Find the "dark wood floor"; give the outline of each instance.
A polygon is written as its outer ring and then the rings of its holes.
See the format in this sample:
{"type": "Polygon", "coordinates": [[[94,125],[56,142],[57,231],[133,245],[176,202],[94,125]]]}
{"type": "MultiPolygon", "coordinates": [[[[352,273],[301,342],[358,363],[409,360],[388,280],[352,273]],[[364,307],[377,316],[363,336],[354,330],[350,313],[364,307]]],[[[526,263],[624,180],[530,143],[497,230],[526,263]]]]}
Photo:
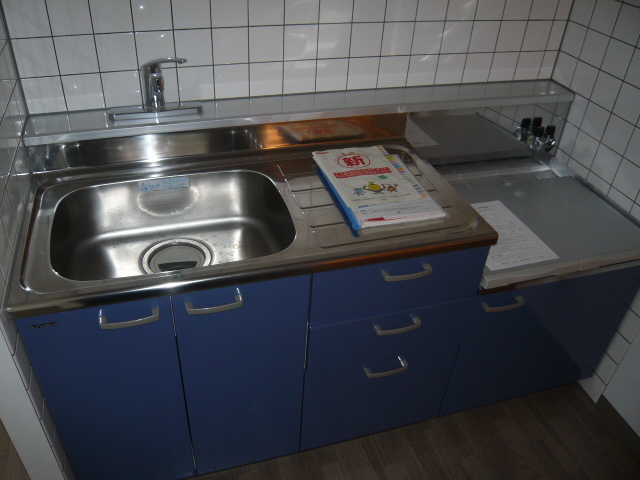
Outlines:
{"type": "MultiPolygon", "coordinates": [[[[301,453],[212,474],[199,476],[197,480],[412,480],[482,479],[493,480],[544,479],[640,480],[640,452],[631,448],[601,409],[595,406],[578,385],[571,385],[386,432],[301,453]]],[[[4,429],[0,427],[0,480],[27,480],[27,476],[6,436],[4,429]]]]}

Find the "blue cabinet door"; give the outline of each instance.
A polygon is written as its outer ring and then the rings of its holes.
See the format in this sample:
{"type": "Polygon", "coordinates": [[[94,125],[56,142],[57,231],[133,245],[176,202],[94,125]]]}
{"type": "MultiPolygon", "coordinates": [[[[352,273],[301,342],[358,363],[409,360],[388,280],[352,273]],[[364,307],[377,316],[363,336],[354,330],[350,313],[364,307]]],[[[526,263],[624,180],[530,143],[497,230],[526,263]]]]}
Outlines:
{"type": "Polygon", "coordinates": [[[404,311],[388,315],[311,328],[303,410],[302,449],[309,449],[417,422],[437,416],[455,360],[464,319],[467,309],[461,301],[424,308],[404,311]]]}
{"type": "Polygon", "coordinates": [[[58,431],[78,480],[150,479],[181,479],[195,475],[170,302],[168,297],[34,317],[18,320],[18,326],[58,431]]]}
{"type": "Polygon", "coordinates": [[[201,474],[299,451],[299,441],[307,323],[310,289],[310,276],[296,277],[180,295],[172,297],[183,376],[197,470],[201,474]]]}
{"type": "Polygon", "coordinates": [[[440,414],[447,414],[495,402],[576,381],[591,375],[596,368],[626,311],[638,290],[640,274],[640,267],[622,269],[545,284],[493,295],[481,296],[469,303],[469,327],[464,336],[442,409],[440,414]]]}
{"type": "Polygon", "coordinates": [[[448,414],[558,386],[575,381],[580,377],[580,368],[570,354],[536,314],[532,308],[533,297],[525,290],[479,297],[469,302],[467,316],[471,320],[462,342],[440,414],[448,414]]]}

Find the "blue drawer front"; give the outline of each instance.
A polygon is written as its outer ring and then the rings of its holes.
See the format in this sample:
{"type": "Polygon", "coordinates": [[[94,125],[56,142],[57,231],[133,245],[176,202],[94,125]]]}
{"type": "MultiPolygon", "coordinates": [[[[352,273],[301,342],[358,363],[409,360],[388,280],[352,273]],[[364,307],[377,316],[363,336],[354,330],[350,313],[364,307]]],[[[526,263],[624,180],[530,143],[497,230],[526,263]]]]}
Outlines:
{"type": "Polygon", "coordinates": [[[308,369],[305,384],[302,449],[308,449],[397,427],[437,416],[458,348],[464,310],[457,302],[335,325],[312,328],[310,334],[308,369]],[[376,324],[384,330],[413,326],[417,316],[422,324],[419,328],[395,335],[379,336],[375,331],[376,324]],[[393,375],[368,379],[365,368],[374,374],[403,368],[403,360],[407,369],[393,375]]]}
{"type": "Polygon", "coordinates": [[[66,451],[79,480],[147,479],[152,480],[186,478],[195,475],[190,438],[182,388],[170,301],[166,298],[79,310],[18,320],[19,329],[66,451]],[[160,319],[151,323],[123,329],[102,330],[98,323],[100,315],[106,316],[111,324],[150,316],[154,307],[159,307],[160,319]]]}
{"type": "Polygon", "coordinates": [[[310,282],[309,275],[187,294],[172,297],[184,382],[198,475],[292,453],[298,451],[310,282]],[[238,288],[242,296],[243,306],[219,313],[188,315],[185,308],[186,301],[196,308],[232,304],[237,302],[238,288]]]}
{"type": "Polygon", "coordinates": [[[311,314],[311,325],[319,325],[389,313],[402,308],[414,308],[448,302],[454,300],[474,296],[478,289],[489,248],[484,247],[454,252],[328,272],[314,275],[314,281],[311,314]],[[416,278],[399,281],[385,281],[385,276],[395,277],[416,274],[427,273],[430,268],[431,274],[416,278]]]}

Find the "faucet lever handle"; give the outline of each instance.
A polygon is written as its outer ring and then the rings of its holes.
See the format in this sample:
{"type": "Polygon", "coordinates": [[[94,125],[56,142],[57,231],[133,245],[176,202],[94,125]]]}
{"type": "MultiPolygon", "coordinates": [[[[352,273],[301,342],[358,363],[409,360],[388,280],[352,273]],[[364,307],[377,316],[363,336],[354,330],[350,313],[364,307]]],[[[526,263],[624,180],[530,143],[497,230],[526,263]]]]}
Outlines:
{"type": "Polygon", "coordinates": [[[165,58],[160,58],[146,62],[140,67],[145,71],[153,71],[158,69],[162,63],[172,63],[181,64],[186,62],[187,60],[186,58],[178,57],[163,57],[165,58]]]}

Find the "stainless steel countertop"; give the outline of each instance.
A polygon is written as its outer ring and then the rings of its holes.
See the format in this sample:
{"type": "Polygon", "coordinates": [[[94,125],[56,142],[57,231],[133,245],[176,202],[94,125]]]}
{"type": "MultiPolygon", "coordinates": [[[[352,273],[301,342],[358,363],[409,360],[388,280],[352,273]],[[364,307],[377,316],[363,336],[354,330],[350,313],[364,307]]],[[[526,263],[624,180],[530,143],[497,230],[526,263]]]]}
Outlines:
{"type": "MultiPolygon", "coordinates": [[[[410,169],[449,215],[444,221],[422,222],[366,230],[358,237],[353,235],[314,171],[311,151],[319,149],[317,145],[237,153],[229,158],[201,155],[140,161],[94,165],[61,166],[61,170],[45,171],[35,174],[34,195],[30,210],[34,215],[23,227],[20,238],[24,248],[20,251],[12,278],[7,312],[14,318],[187,291],[317,272],[494,244],[498,235],[453,188],[428,164],[412,153],[402,138],[388,139],[390,128],[386,135],[377,133],[370,138],[354,140],[352,144],[370,145],[383,144],[391,151],[402,156],[410,169]],[[81,187],[98,183],[142,180],[151,177],[182,175],[206,171],[243,170],[258,171],[269,177],[284,199],[295,224],[296,235],[292,244],[282,252],[258,258],[185,270],[102,280],[81,281],[66,279],[54,272],[48,259],[49,230],[57,204],[65,194],[81,187]]],[[[343,147],[350,144],[344,141],[333,144],[323,144],[322,149],[343,147]]]]}
{"type": "Polygon", "coordinates": [[[458,165],[443,165],[436,168],[450,184],[471,204],[499,200],[545,243],[559,258],[531,264],[492,271],[485,267],[481,286],[488,290],[515,288],[598,272],[606,268],[622,268],[640,261],[640,229],[636,220],[619,210],[604,197],[592,189],[569,168],[557,161],[546,164],[533,158],[525,159],[520,158],[458,165]]]}

